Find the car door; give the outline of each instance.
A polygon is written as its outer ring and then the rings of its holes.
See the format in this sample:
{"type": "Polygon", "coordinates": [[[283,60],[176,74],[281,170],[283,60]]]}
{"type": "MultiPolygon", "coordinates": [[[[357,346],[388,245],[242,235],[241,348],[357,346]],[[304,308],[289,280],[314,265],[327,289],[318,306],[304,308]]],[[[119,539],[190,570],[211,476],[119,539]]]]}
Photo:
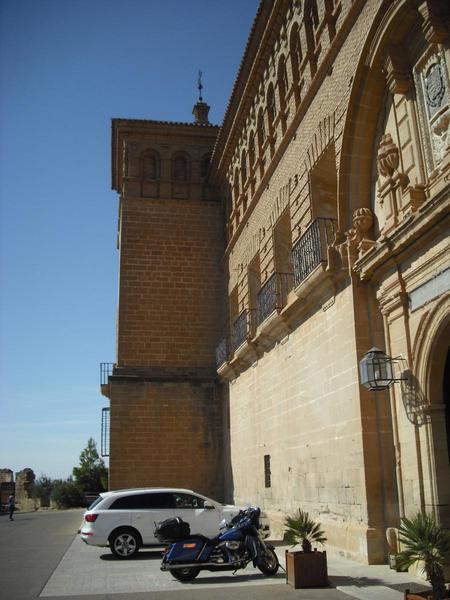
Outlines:
{"type": "Polygon", "coordinates": [[[222,518],[222,512],[215,504],[209,503],[211,507],[205,508],[205,499],[195,495],[181,492],[173,494],[174,510],[175,517],[181,517],[183,521],[188,522],[190,526],[191,534],[201,534],[208,537],[215,537],[219,532],[219,524],[222,518]]]}
{"type": "Polygon", "coordinates": [[[158,492],[148,492],[144,494],[139,494],[139,500],[136,504],[136,508],[132,509],[132,524],[138,530],[141,535],[144,545],[159,544],[158,540],[154,537],[155,524],[168,518],[174,517],[174,501],[173,494],[165,492],[158,492]]]}

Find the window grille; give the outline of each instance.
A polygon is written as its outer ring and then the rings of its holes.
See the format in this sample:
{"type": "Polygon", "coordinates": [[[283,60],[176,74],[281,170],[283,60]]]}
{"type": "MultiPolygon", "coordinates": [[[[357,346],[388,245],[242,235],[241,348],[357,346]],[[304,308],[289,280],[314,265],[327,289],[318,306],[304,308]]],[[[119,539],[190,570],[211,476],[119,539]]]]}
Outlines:
{"type": "Polygon", "coordinates": [[[109,457],[110,433],[110,409],[111,408],[107,407],[102,408],[101,427],[101,457],[109,457]]]}

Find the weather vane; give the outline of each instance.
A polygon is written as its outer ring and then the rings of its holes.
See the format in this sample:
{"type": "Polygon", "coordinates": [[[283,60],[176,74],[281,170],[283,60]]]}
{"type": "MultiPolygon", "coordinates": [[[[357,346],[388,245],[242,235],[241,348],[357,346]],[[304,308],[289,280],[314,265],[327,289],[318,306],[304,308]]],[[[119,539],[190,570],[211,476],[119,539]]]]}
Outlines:
{"type": "Polygon", "coordinates": [[[203,101],[202,96],[202,89],[203,87],[201,79],[202,77],[202,72],[200,69],[198,72],[198,83],[199,97],[199,101],[201,102],[203,101]]]}

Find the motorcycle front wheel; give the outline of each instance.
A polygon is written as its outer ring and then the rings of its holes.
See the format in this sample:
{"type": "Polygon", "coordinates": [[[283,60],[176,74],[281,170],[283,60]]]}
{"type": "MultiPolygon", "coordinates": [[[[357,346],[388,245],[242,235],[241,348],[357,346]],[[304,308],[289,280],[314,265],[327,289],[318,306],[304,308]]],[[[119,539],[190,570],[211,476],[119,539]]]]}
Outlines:
{"type": "Polygon", "coordinates": [[[187,582],[192,580],[196,578],[200,571],[200,568],[185,568],[181,569],[168,569],[174,578],[181,582],[187,582]]]}
{"type": "Polygon", "coordinates": [[[279,566],[279,562],[277,556],[275,552],[272,548],[266,546],[263,551],[260,562],[257,566],[258,568],[264,575],[269,576],[275,575],[277,573],[279,566]]]}

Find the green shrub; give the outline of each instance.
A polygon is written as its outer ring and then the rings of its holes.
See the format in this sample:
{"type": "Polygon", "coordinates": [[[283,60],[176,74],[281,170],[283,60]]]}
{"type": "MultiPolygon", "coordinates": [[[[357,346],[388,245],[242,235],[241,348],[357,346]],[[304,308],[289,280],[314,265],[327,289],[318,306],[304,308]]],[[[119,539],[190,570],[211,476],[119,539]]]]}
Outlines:
{"type": "Polygon", "coordinates": [[[84,495],[77,485],[73,481],[67,480],[69,481],[60,482],[56,484],[52,491],[51,498],[58,508],[68,508],[81,507],[85,506],[85,502],[84,495]]]}

